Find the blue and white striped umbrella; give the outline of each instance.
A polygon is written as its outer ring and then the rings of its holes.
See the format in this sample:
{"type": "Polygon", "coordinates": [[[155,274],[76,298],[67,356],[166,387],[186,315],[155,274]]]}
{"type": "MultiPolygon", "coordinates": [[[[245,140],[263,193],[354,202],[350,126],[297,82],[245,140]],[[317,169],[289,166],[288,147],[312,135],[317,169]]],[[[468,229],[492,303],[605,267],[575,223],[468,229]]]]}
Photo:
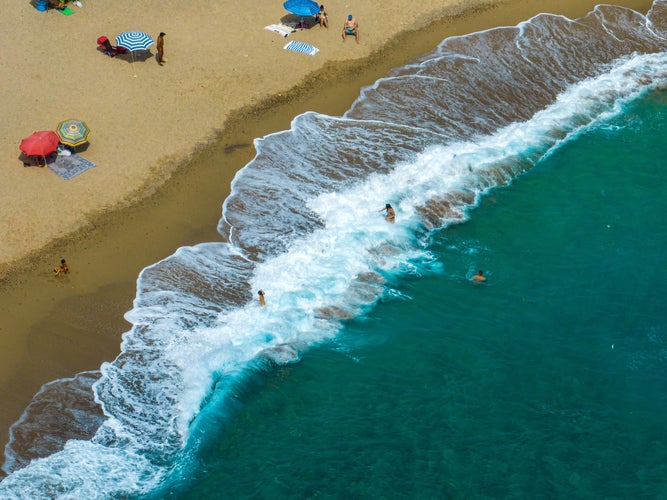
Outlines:
{"type": "Polygon", "coordinates": [[[129,32],[124,32],[115,37],[117,46],[123,47],[130,51],[140,50],[144,50],[146,49],[155,42],[151,36],[143,32],[135,31],[127,31],[129,32]]]}

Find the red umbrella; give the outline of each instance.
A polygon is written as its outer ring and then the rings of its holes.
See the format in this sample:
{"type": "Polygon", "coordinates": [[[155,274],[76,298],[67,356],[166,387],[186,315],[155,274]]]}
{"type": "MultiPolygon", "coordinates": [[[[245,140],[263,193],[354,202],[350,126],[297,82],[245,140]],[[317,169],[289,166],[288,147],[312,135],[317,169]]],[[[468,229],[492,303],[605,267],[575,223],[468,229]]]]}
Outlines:
{"type": "Polygon", "coordinates": [[[53,131],[41,131],[35,132],[28,137],[21,140],[20,146],[20,150],[28,156],[42,156],[44,157],[56,151],[60,140],[57,134],[53,131]]]}

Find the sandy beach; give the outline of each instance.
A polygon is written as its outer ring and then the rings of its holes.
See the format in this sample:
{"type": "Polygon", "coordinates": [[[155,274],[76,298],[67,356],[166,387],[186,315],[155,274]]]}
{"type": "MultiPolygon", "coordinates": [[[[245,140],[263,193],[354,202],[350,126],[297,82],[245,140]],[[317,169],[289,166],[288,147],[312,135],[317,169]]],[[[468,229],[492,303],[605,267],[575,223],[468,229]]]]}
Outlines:
{"type": "MultiPolygon", "coordinates": [[[[292,19],[279,3],[261,0],[245,11],[238,11],[238,3],[193,1],[186,5],[169,0],[160,3],[160,9],[147,9],[144,4],[120,0],[111,8],[94,0],[86,1],[68,17],[54,10],[40,12],[28,3],[4,5],[0,36],[7,50],[0,62],[3,85],[7,92],[0,132],[0,152],[5,181],[0,188],[2,212],[0,219],[0,297],[5,310],[0,326],[0,397],[4,402],[0,416],[3,443],[7,438],[7,431],[40,386],[49,381],[94,369],[117,354],[121,334],[129,328],[122,315],[132,307],[136,278],[141,269],[173,253],[180,246],[221,239],[215,230],[223,199],[235,172],[251,159],[253,138],[287,128],[294,115],[310,110],[337,115],[343,113],[358,94],[360,88],[432,48],[443,38],[501,25],[513,25],[542,11],[577,17],[591,10],[597,1],[513,0],[507,2],[426,0],[418,9],[395,0],[383,1],[380,16],[376,2],[362,1],[327,5],[330,29],[315,27],[290,34],[286,39],[263,27],[292,19]],[[46,168],[24,167],[19,159],[19,141],[34,131],[53,129],[61,119],[84,119],[92,129],[89,146],[81,154],[97,166],[67,181],[46,168]],[[116,35],[127,29],[166,34],[164,66],[154,61],[155,47],[135,58],[109,58],[96,49],[96,38],[103,34],[113,42],[116,35]],[[342,42],[340,32],[346,14],[353,13],[360,23],[361,43],[342,42]],[[313,57],[282,49],[289,40],[308,42],[321,50],[313,57]],[[50,270],[64,257],[73,269],[69,275],[56,278],[50,270]]],[[[627,0],[614,3],[645,12],[651,1],[627,0]]]]}

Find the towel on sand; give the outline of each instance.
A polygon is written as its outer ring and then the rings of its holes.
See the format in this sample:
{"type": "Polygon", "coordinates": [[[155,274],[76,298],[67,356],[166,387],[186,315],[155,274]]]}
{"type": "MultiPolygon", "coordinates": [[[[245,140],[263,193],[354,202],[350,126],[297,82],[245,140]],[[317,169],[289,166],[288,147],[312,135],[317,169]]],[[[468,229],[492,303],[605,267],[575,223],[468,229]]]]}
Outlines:
{"type": "Polygon", "coordinates": [[[284,47],[285,50],[295,51],[313,56],[320,50],[313,46],[303,42],[292,41],[287,44],[284,47]]]}
{"type": "Polygon", "coordinates": [[[272,24],[263,28],[265,29],[279,34],[283,37],[287,37],[291,33],[296,31],[295,29],[289,26],[278,24],[272,24]]]}
{"type": "Polygon", "coordinates": [[[62,155],[58,155],[53,163],[49,163],[48,166],[52,171],[62,178],[69,179],[95,166],[94,163],[76,154],[71,154],[70,156],[62,155]]]}

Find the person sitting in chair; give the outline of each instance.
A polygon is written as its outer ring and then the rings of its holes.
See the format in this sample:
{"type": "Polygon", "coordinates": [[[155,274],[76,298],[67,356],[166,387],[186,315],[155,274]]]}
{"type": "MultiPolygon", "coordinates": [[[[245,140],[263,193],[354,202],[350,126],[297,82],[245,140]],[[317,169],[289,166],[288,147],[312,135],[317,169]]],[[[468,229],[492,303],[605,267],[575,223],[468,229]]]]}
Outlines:
{"type": "Polygon", "coordinates": [[[351,35],[355,36],[356,43],[359,43],[359,29],[358,24],[356,20],[351,14],[349,14],[344,24],[342,35],[343,41],[345,41],[347,35],[351,35]]]}
{"type": "Polygon", "coordinates": [[[328,28],[328,16],[325,8],[324,5],[320,5],[320,11],[315,16],[315,22],[319,24],[321,28],[322,27],[328,28]]]}

